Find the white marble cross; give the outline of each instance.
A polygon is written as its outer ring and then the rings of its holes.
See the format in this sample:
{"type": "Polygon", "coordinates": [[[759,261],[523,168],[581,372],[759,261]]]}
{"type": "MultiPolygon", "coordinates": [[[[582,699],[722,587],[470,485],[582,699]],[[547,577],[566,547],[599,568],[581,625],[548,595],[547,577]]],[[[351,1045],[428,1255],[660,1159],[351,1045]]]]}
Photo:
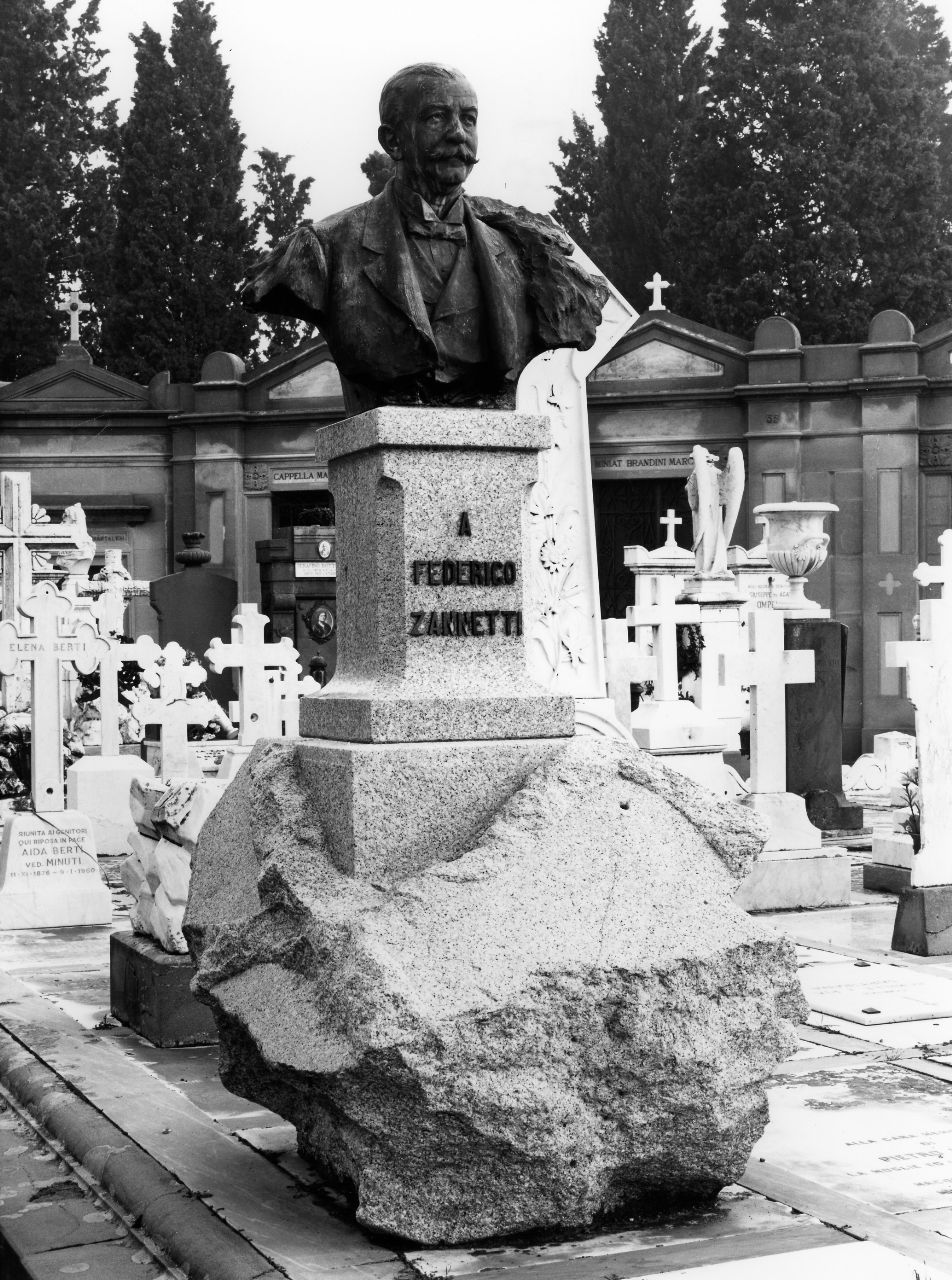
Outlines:
{"type": "MultiPolygon", "coordinates": [[[[554,446],[539,456],[539,480],[529,492],[528,552],[525,559],[527,660],[531,677],[550,692],[573,696],[579,704],[579,724],[624,737],[624,728],[602,720],[611,710],[605,694],[606,682],[601,627],[585,379],[634,323],[639,313],[608,283],[609,292],[593,347],[586,352],[566,348],[544,352],[529,363],[518,382],[516,404],[518,411],[548,415],[553,427],[554,446]]],[[[577,248],[574,259],[597,275],[597,267],[577,248]]]]}
{"type": "Polygon", "coordinates": [[[667,532],[664,546],[673,549],[679,549],[677,544],[675,531],[677,526],[683,525],[683,519],[676,516],[675,510],[669,508],[666,513],[666,516],[660,519],[661,525],[666,527],[667,532]]]}
{"type": "Polygon", "coordinates": [[[31,493],[31,478],[28,472],[0,471],[0,557],[2,561],[2,614],[5,619],[16,619],[18,603],[30,596],[33,586],[33,553],[38,552],[81,547],[86,532],[71,523],[55,524],[34,520],[31,493]]]}
{"type": "Polygon", "coordinates": [[[670,286],[670,282],[663,279],[659,272],[655,272],[651,280],[645,283],[645,288],[652,291],[652,300],[648,310],[651,311],[666,310],[666,306],[662,300],[662,291],[670,286]]]}
{"type": "Polygon", "coordinates": [[[189,746],[187,730],[190,725],[207,725],[208,710],[203,700],[197,701],[187,696],[187,689],[203,683],[207,675],[205,669],[197,662],[186,663],[186,651],[176,642],[172,641],[162,648],[162,663],[157,669],[159,695],[138,703],[136,714],[142,725],[155,725],[159,727],[161,738],[161,774],[162,778],[185,777],[189,775],[189,746]]]}
{"type": "Polygon", "coordinates": [[[920,851],[912,860],[911,885],[915,887],[952,883],[952,787],[948,784],[952,770],[952,599],[921,601],[920,606],[920,640],[891,642],[885,645],[884,665],[905,667],[907,677],[907,696],[917,709],[915,717],[919,788],[920,851]]]}
{"type": "Polygon", "coordinates": [[[676,584],[672,576],[660,576],[651,579],[652,603],[629,606],[627,613],[627,626],[637,628],[652,627],[655,676],[654,702],[676,702],[678,698],[677,649],[677,626],[683,624],[699,624],[701,620],[700,606],[696,604],[676,604],[676,584]]]}
{"type": "Polygon", "coordinates": [[[110,645],[87,621],[76,625],[73,601],[49,583],[39,583],[31,596],[19,604],[19,613],[33,621],[32,629],[7,617],[0,624],[0,673],[12,676],[21,662],[30,662],[32,669],[31,721],[31,794],[36,812],[61,811],[65,808],[63,734],[61,689],[62,665],[72,663],[82,674],[91,674],[109,651],[110,645]]]}
{"type": "Polygon", "coordinates": [[[815,680],[815,656],[812,650],[785,650],[783,614],[773,610],[754,610],[747,618],[749,651],[733,656],[727,653],[721,656],[722,680],[729,676],[750,687],[750,793],[785,793],[787,789],[786,774],[786,688],[788,684],[811,683],[815,680]],[[740,664],[740,672],[728,672],[726,668],[736,662],[740,664]]]}
{"type": "Polygon", "coordinates": [[[629,725],[631,714],[631,684],[655,679],[656,672],[654,660],[644,652],[643,648],[629,640],[629,624],[627,619],[610,618],[602,620],[605,654],[606,680],[609,699],[613,702],[618,720],[624,725],[629,725]]]}
{"type": "Polygon", "coordinates": [[[924,886],[952,883],[952,787],[948,784],[952,769],[952,576],[952,529],[940,534],[940,567],[919,564],[914,574],[920,585],[941,585],[941,599],[919,601],[920,640],[890,642],[885,645],[884,665],[906,668],[908,697],[915,707],[919,787],[920,852],[912,860],[911,885],[924,886]]]}
{"type": "Polygon", "coordinates": [[[68,294],[66,299],[56,305],[57,310],[70,314],[70,341],[77,344],[80,340],[80,318],[81,314],[92,310],[91,305],[80,301],[81,293],[79,287],[74,287],[68,294]]]}
{"type": "Polygon", "coordinates": [[[105,552],[106,563],[93,579],[79,585],[78,597],[95,597],[89,610],[97,620],[101,634],[120,635],[125,633],[125,613],[130,598],[148,596],[150,582],[133,580],[122,564],[121,551],[111,547],[105,552]]]}
{"type": "Polygon", "coordinates": [[[163,655],[160,647],[150,636],[143,636],[131,642],[114,642],[100,662],[100,685],[99,706],[101,730],[101,757],[116,757],[120,755],[121,738],[119,726],[120,706],[118,678],[121,665],[126,662],[136,662],[142,669],[141,682],[154,689],[160,683],[158,660],[163,655]]]}
{"type": "Polygon", "coordinates": [[[947,592],[946,587],[952,588],[952,529],[946,529],[938,538],[940,549],[940,565],[936,567],[922,561],[914,571],[914,578],[920,586],[941,585],[941,597],[945,599],[952,595],[952,590],[947,592]]]}
{"type": "Polygon", "coordinates": [[[264,643],[264,632],[270,621],[254,604],[242,604],[233,617],[231,643],[226,643],[215,637],[204,655],[214,673],[220,674],[228,667],[238,668],[239,698],[239,745],[250,745],[261,737],[281,737],[283,731],[286,698],[301,672],[297,651],[287,636],[276,642],[264,643]]]}

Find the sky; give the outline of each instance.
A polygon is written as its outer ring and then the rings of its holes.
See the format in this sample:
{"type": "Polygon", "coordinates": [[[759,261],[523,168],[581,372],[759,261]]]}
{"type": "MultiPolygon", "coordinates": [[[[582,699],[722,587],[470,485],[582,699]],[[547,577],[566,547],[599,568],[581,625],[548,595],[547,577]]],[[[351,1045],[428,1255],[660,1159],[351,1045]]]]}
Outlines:
{"type": "MultiPolygon", "coordinates": [[[[293,156],[289,167],[298,177],[313,176],[310,216],[321,217],[368,198],[366,181],[358,165],[377,144],[377,104],[382,84],[394,70],[416,61],[440,61],[464,70],[480,100],[480,162],[467,183],[469,193],[489,195],[539,211],[551,210],[552,162],[559,160],[558,138],[571,135],[573,110],[597,121],[592,93],[598,68],[593,46],[608,0],[480,0],[461,7],[446,0],[212,0],[223,55],[234,90],[234,112],[246,136],[246,164],[261,146],[293,156]]],[[[110,51],[110,95],[119,98],[120,119],[127,113],[134,80],[133,48],[127,36],[147,22],[168,40],[174,0],[101,0],[102,45],[110,51]]],[[[721,0],[696,0],[696,18],[704,28],[717,24],[721,0]]],[[[935,4],[952,31],[952,0],[935,4]]]]}

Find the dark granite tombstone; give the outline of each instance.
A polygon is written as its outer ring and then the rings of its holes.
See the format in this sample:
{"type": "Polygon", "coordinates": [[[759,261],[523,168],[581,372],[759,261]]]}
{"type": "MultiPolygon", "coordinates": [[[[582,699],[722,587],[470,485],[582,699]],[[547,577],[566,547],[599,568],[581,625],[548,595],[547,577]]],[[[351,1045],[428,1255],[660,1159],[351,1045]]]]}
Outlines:
{"type": "Polygon", "coordinates": [[[830,619],[805,619],[787,618],[784,623],[786,649],[814,650],[817,676],[812,684],[788,685],[786,691],[787,790],[804,797],[810,822],[822,830],[860,830],[863,822],[863,808],[848,804],[842,790],[842,742],[843,704],[848,630],[845,625],[830,619]]]}
{"type": "MultiPolygon", "coordinates": [[[[238,601],[238,586],[234,579],[211,572],[205,567],[212,556],[199,546],[205,534],[184,533],[185,550],[175,556],[183,570],[151,582],[149,599],[159,619],[159,638],[162,646],[174,640],[202,660],[212,638],[230,639],[232,618],[238,601]]],[[[236,696],[230,671],[217,675],[209,671],[204,688],[227,712],[228,703],[236,696]]]]}

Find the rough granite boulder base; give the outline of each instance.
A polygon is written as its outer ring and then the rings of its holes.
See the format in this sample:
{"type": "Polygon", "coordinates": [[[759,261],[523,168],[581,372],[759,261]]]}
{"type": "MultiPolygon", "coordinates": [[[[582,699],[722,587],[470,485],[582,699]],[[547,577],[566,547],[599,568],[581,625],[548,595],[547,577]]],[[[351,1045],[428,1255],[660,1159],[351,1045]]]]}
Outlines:
{"type": "Polygon", "coordinates": [[[193,990],[216,1014],[226,1087],[277,1111],[296,1125],[301,1150],[352,1193],[360,1222],[424,1244],[476,1240],[531,1229],[575,1228],[623,1213],[710,1197],[739,1175],[768,1118],[764,1082],[796,1045],[793,1023],[806,1015],[791,943],[740,910],[731,899],[764,840],[757,817],[704,791],[641,753],[598,738],[578,738],[562,743],[452,861],[438,861],[389,885],[343,874],[333,864],[292,743],[259,743],[201,832],[184,931],[198,963],[193,990]]]}

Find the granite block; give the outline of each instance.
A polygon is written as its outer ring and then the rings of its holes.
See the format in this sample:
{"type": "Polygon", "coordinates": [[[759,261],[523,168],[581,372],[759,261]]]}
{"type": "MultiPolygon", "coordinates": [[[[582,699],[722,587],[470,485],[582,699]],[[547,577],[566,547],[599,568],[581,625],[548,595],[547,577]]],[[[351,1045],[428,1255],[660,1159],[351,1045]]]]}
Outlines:
{"type": "Polygon", "coordinates": [[[110,938],[110,981],[111,1011],[113,1016],[158,1047],[212,1044],[218,1042],[214,1020],[209,1010],[192,996],[190,983],[196,967],[188,955],[169,955],[151,939],[128,932],[114,932],[110,938]]]}
{"type": "Polygon", "coordinates": [[[898,893],[910,885],[911,873],[909,869],[898,865],[886,863],[871,862],[863,865],[862,874],[863,885],[864,889],[882,892],[898,893]]]}
{"type": "Polygon", "coordinates": [[[391,880],[414,873],[433,863],[457,859],[494,816],[499,807],[521,788],[540,765],[565,749],[559,739],[545,738],[532,740],[354,745],[328,741],[302,740],[295,745],[296,769],[322,818],[330,857],[339,871],[366,879],[391,880]]]}
{"type": "Polygon", "coordinates": [[[388,697],[385,690],[379,695],[369,692],[362,696],[318,696],[302,699],[300,715],[301,733],[306,737],[365,743],[398,743],[551,737],[568,737],[574,733],[575,703],[571,697],[541,697],[531,694],[526,697],[388,697]]]}
{"type": "Polygon", "coordinates": [[[455,448],[525,450],[537,451],[552,446],[552,430],[547,417],[510,411],[384,406],[323,427],[316,434],[316,451],[320,460],[330,462],[342,456],[378,447],[455,448]]]}

